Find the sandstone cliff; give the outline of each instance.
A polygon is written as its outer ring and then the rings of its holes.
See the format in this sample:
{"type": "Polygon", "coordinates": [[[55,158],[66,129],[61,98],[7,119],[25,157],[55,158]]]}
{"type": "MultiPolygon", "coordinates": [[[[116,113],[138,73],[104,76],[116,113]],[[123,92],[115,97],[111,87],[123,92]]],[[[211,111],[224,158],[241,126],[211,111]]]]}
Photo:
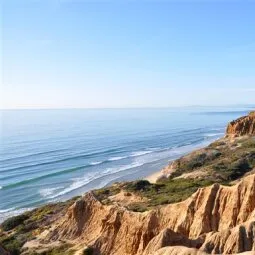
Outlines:
{"type": "Polygon", "coordinates": [[[226,134],[228,136],[238,136],[251,135],[255,135],[255,111],[253,111],[247,116],[242,117],[229,123],[227,127],[226,134]]]}
{"type": "Polygon", "coordinates": [[[80,245],[82,243],[92,247],[94,254],[112,254],[135,255],[166,254],[174,254],[174,247],[171,248],[172,252],[168,253],[166,247],[163,254],[160,248],[170,246],[185,246],[182,248],[194,248],[182,254],[201,254],[205,253],[224,254],[233,254],[248,251],[255,251],[255,174],[245,178],[237,184],[231,187],[222,186],[217,184],[204,188],[200,189],[189,198],[182,202],[168,205],[143,213],[131,212],[124,208],[114,205],[103,205],[96,199],[92,193],[87,194],[72,205],[63,219],[60,219],[48,234],[46,239],[50,242],[58,240],[71,240],[80,245]]]}

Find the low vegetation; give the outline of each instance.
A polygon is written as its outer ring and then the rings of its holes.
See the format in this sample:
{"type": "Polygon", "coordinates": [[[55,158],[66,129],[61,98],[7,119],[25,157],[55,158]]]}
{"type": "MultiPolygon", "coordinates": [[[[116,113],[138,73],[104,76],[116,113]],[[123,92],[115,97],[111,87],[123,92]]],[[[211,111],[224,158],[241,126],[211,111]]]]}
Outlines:
{"type": "Polygon", "coordinates": [[[122,189],[121,184],[117,184],[107,187],[99,189],[93,191],[94,195],[96,196],[98,200],[103,201],[104,201],[105,204],[109,202],[108,199],[108,197],[118,194],[121,190],[122,189]]]}
{"type": "Polygon", "coordinates": [[[156,184],[151,184],[148,182],[143,181],[139,181],[132,183],[128,183],[124,188],[131,192],[135,192],[144,197],[148,198],[148,202],[146,202],[147,207],[150,208],[155,206],[183,201],[196,191],[199,188],[212,184],[212,182],[204,180],[182,179],[178,179],[174,180],[166,180],[156,184]]]}
{"type": "Polygon", "coordinates": [[[50,250],[39,252],[41,253],[34,252],[30,254],[32,255],[73,255],[75,251],[70,248],[71,246],[67,244],[63,244],[63,245],[52,248],[48,249],[50,250]]]}
{"type": "Polygon", "coordinates": [[[177,160],[174,163],[175,172],[171,175],[170,179],[173,179],[177,177],[181,177],[182,174],[189,173],[197,171],[201,171],[206,173],[208,179],[214,182],[225,183],[233,181],[241,177],[248,172],[252,170],[255,166],[255,137],[251,138],[242,138],[232,142],[221,140],[215,142],[206,148],[192,153],[177,160]]]}
{"type": "MultiPolygon", "coordinates": [[[[56,217],[60,217],[60,215],[64,215],[68,207],[76,201],[78,197],[72,199],[65,202],[61,202],[53,204],[49,204],[25,213],[21,215],[12,217],[3,222],[0,227],[0,242],[3,247],[13,255],[17,255],[21,254],[21,249],[24,243],[33,239],[35,235],[41,232],[49,227],[56,217]]],[[[66,248],[58,251],[58,248],[49,250],[39,254],[46,255],[61,255],[59,254],[68,255],[72,255],[71,251],[68,251],[68,253],[62,253],[66,248]]]]}
{"type": "Polygon", "coordinates": [[[3,222],[1,226],[4,231],[8,231],[13,229],[18,226],[24,223],[24,221],[28,219],[29,218],[28,215],[24,214],[16,216],[15,216],[6,220],[7,221],[3,222]]]}
{"type": "Polygon", "coordinates": [[[122,190],[126,191],[128,193],[134,193],[139,196],[146,198],[146,201],[138,202],[132,202],[125,207],[128,209],[137,212],[143,212],[156,206],[183,201],[200,188],[211,185],[213,183],[217,182],[226,185],[231,185],[231,182],[245,175],[255,167],[255,138],[242,138],[232,142],[225,140],[219,140],[213,143],[206,148],[191,153],[175,161],[174,163],[175,172],[168,178],[163,179],[156,184],[152,184],[146,180],[132,181],[134,182],[119,183],[112,186],[93,191],[98,199],[102,201],[105,205],[111,203],[110,197],[117,194],[122,190]],[[191,177],[187,178],[182,177],[183,174],[195,172],[196,171],[204,172],[204,175],[196,176],[196,178],[191,177]]]}

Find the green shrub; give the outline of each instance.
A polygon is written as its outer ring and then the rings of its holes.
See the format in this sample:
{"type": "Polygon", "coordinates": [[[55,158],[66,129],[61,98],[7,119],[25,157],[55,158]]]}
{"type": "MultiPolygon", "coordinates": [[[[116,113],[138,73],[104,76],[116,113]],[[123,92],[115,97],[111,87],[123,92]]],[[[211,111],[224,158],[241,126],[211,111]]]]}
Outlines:
{"type": "Polygon", "coordinates": [[[1,224],[1,228],[5,231],[7,231],[11,230],[20,225],[24,223],[23,222],[29,218],[26,214],[22,214],[22,215],[15,216],[10,218],[6,220],[1,224]]]}
{"type": "Polygon", "coordinates": [[[249,148],[247,149],[251,148],[255,148],[255,139],[252,139],[252,138],[242,143],[242,147],[245,148],[249,148]]]}
{"type": "Polygon", "coordinates": [[[247,159],[243,158],[234,162],[230,165],[228,170],[229,172],[229,178],[230,180],[234,180],[242,176],[247,172],[251,170],[251,168],[247,159]]]}
{"type": "Polygon", "coordinates": [[[144,203],[135,202],[131,204],[129,204],[128,209],[135,212],[143,212],[147,210],[148,209],[144,203]]]}
{"type": "Polygon", "coordinates": [[[145,180],[140,180],[136,181],[127,183],[126,187],[125,185],[126,190],[131,191],[140,191],[149,189],[152,185],[149,181],[145,180]]]}
{"type": "MultiPolygon", "coordinates": [[[[38,255],[40,254],[41,255],[72,255],[74,254],[74,250],[70,250],[70,245],[68,244],[63,244],[63,245],[49,249],[49,250],[39,253],[38,255]]],[[[33,254],[35,255],[38,253],[33,254]]]]}
{"type": "Polygon", "coordinates": [[[224,146],[227,144],[225,142],[221,140],[218,140],[214,142],[209,145],[209,147],[215,148],[216,147],[220,146],[224,146]]]}
{"type": "Polygon", "coordinates": [[[25,242],[25,240],[22,240],[18,239],[13,235],[1,240],[1,243],[6,250],[10,252],[11,255],[17,255],[21,254],[21,251],[20,251],[25,242]]]}
{"type": "Polygon", "coordinates": [[[159,205],[167,204],[182,201],[187,198],[199,188],[210,185],[212,182],[208,180],[180,179],[167,179],[161,182],[162,183],[152,184],[146,181],[132,182],[127,183],[124,189],[131,190],[139,195],[148,199],[148,202],[130,204],[128,207],[129,210],[141,212],[147,210],[152,207],[159,205]]]}
{"type": "Polygon", "coordinates": [[[109,202],[108,197],[116,194],[120,192],[120,188],[118,186],[114,186],[114,185],[112,186],[99,189],[93,191],[93,193],[97,198],[99,200],[102,202],[102,201],[107,202],[109,202]],[[103,201],[106,200],[108,201],[103,201]]]}

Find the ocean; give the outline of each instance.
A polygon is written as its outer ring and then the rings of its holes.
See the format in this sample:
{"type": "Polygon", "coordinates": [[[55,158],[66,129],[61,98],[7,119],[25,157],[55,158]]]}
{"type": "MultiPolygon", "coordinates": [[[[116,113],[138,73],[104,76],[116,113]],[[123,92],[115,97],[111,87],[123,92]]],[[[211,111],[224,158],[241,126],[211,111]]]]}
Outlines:
{"type": "Polygon", "coordinates": [[[131,109],[91,109],[35,110],[1,110],[0,115],[1,130],[0,151],[0,221],[8,217],[50,202],[66,200],[76,195],[80,195],[89,190],[102,187],[118,181],[139,179],[147,176],[159,170],[171,161],[197,148],[205,146],[224,135],[226,125],[230,121],[249,112],[249,108],[216,108],[187,107],[185,108],[131,109]]]}

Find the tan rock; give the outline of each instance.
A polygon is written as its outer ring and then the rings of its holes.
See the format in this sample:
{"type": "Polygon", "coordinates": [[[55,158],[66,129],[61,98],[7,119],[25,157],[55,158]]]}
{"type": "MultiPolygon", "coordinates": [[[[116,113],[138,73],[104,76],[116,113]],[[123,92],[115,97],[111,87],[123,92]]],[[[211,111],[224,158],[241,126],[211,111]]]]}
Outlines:
{"type": "Polygon", "coordinates": [[[194,248],[189,248],[182,246],[174,246],[172,247],[165,247],[158,250],[154,255],[207,255],[209,254],[198,250],[194,248]]]}
{"type": "Polygon", "coordinates": [[[144,213],[132,212],[124,208],[117,205],[102,205],[90,192],[70,207],[65,217],[58,222],[47,237],[49,242],[61,239],[74,240],[78,243],[92,246],[96,254],[112,255],[123,254],[121,255],[160,254],[204,254],[200,252],[219,252],[229,254],[235,252],[254,251],[255,194],[255,175],[250,175],[232,187],[227,187],[216,184],[205,188],[200,189],[188,199],[180,203],[167,205],[144,213]],[[184,253],[179,253],[171,249],[165,252],[169,253],[159,253],[163,246],[178,246],[183,245],[184,253]],[[186,250],[186,247],[195,249],[186,250]],[[196,249],[200,249],[199,253],[196,249]]]}
{"type": "Polygon", "coordinates": [[[255,111],[253,111],[247,116],[242,117],[229,123],[227,127],[226,134],[226,136],[238,136],[251,135],[255,135],[255,111]]]}

